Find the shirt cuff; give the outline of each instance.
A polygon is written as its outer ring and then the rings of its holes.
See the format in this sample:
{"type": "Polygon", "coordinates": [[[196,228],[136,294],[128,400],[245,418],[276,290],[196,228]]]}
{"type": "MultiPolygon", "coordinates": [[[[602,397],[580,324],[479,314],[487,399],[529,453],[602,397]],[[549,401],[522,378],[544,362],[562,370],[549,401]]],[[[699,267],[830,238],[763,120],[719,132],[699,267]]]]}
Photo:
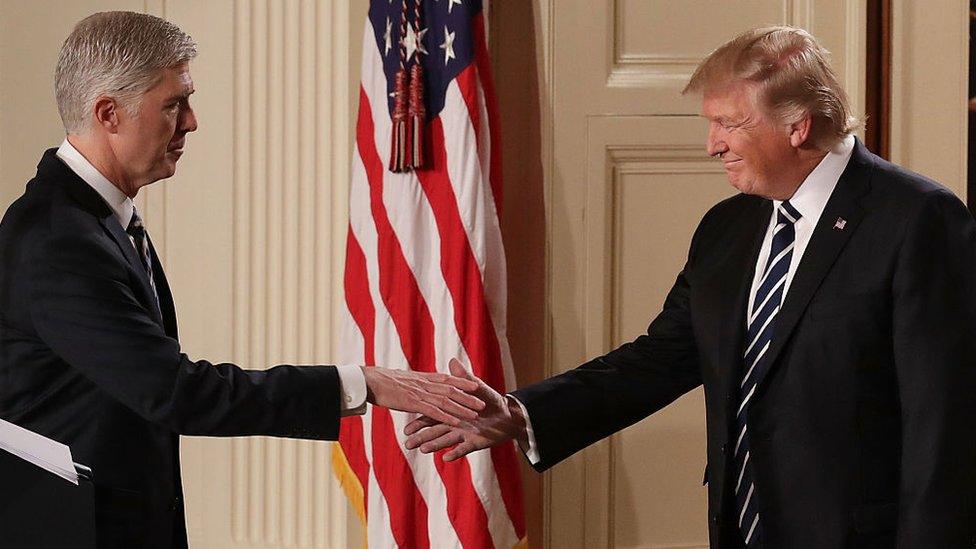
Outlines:
{"type": "Polygon", "coordinates": [[[523,403],[510,394],[505,395],[517,404],[521,410],[524,417],[528,444],[528,448],[522,448],[520,443],[519,446],[530,463],[530,464],[535,465],[541,461],[530,418],[526,408],[523,403]]]}
{"type": "Polygon", "coordinates": [[[367,390],[365,376],[360,366],[356,365],[341,365],[336,367],[339,376],[341,407],[341,416],[364,415],[366,408],[366,402],[367,390]]]}

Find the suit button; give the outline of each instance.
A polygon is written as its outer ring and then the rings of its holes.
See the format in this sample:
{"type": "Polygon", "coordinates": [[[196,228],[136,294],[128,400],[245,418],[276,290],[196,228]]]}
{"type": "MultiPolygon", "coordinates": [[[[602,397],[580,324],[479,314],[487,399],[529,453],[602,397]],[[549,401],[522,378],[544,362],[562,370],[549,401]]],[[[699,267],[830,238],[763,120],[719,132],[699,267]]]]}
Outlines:
{"type": "Polygon", "coordinates": [[[176,512],[179,508],[181,500],[182,499],[178,496],[172,500],[171,509],[169,509],[173,512],[176,512]]]}
{"type": "Polygon", "coordinates": [[[723,444],[721,448],[721,450],[723,454],[727,453],[727,444],[723,444]]]}
{"type": "Polygon", "coordinates": [[[712,515],[711,519],[711,523],[714,525],[718,525],[719,521],[719,519],[718,515],[712,515]]]}

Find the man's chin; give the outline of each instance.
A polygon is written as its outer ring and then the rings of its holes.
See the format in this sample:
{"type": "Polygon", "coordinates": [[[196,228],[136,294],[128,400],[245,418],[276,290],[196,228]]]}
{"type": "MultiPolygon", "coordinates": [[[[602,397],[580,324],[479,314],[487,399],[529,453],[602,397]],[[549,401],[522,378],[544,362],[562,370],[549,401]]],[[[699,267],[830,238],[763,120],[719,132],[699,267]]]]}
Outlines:
{"type": "Polygon", "coordinates": [[[167,179],[175,175],[176,169],[176,161],[167,159],[167,160],[164,164],[160,169],[157,175],[159,176],[154,179],[154,181],[167,179]]]}
{"type": "Polygon", "coordinates": [[[747,194],[751,194],[752,186],[736,174],[728,173],[728,179],[729,183],[732,187],[741,192],[747,194]]]}

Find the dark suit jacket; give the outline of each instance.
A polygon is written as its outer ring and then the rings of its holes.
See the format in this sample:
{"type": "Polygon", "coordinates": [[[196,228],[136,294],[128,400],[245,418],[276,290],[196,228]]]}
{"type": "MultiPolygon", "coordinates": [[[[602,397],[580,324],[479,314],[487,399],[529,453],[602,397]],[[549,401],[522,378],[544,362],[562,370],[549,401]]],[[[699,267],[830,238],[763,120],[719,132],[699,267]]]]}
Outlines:
{"type": "MultiPolygon", "coordinates": [[[[976,228],[968,211],[947,189],[872,155],[859,142],[816,227],[779,312],[767,370],[749,406],[751,461],[767,548],[899,547],[938,548],[971,547],[976,525],[976,228]],[[839,217],[847,221],[842,230],[834,227],[839,217]]],[[[537,469],[544,470],[586,446],[644,418],[702,383],[706,397],[710,538],[714,549],[737,545],[729,467],[734,444],[731,433],[741,372],[746,307],[757,256],[772,210],[772,201],[741,194],[718,204],[704,216],[692,240],[687,263],[645,335],[571,371],[513,393],[527,407],[541,455],[537,469]]]]}
{"type": "Polygon", "coordinates": [[[338,432],[340,404],[337,373],[333,366],[305,367],[281,366],[265,371],[245,371],[233,365],[193,361],[180,351],[172,296],[159,260],[152,251],[153,269],[162,313],[157,309],[145,271],[134,248],[113,212],[98,194],[56,157],[54,149],[46,151],[24,195],[11,205],[0,224],[0,417],[71,446],[74,459],[93,468],[96,488],[97,535],[100,547],[177,547],[186,546],[179,459],[179,435],[235,436],[256,435],[335,440],[338,432]]]}

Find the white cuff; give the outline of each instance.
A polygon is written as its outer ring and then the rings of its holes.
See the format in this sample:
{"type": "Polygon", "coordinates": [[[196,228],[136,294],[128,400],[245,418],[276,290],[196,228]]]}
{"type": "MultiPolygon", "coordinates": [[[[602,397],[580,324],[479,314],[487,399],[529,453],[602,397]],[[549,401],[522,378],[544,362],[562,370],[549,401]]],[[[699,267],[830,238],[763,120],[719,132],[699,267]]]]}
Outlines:
{"type": "Polygon", "coordinates": [[[361,415],[365,413],[367,390],[365,376],[360,366],[356,365],[341,365],[336,367],[339,376],[341,407],[341,416],[361,415]]]}
{"type": "Polygon", "coordinates": [[[510,398],[518,405],[522,412],[525,422],[528,444],[528,448],[523,448],[519,445],[530,464],[535,465],[541,461],[539,454],[537,445],[530,419],[526,408],[523,403],[516,398],[512,394],[507,394],[506,397],[510,398]]]}

